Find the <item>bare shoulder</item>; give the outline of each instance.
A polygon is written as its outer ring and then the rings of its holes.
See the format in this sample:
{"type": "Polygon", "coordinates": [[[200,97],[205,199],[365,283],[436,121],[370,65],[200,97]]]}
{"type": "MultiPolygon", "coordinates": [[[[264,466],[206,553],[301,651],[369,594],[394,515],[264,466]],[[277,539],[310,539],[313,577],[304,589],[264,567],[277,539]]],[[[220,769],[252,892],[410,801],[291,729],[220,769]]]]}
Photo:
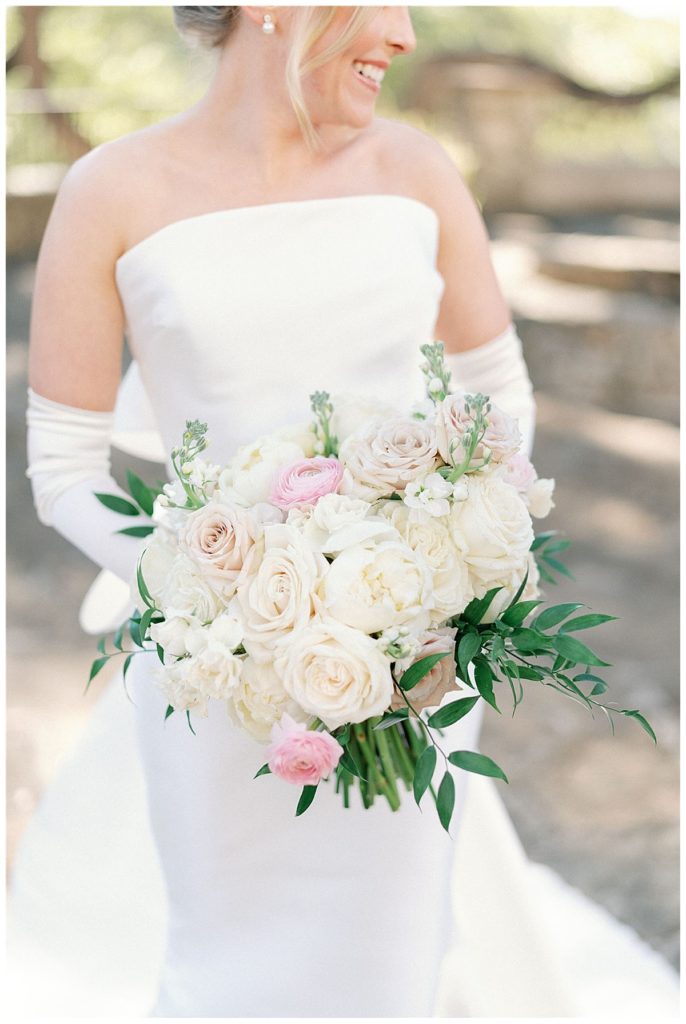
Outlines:
{"type": "Polygon", "coordinates": [[[389,176],[411,195],[434,208],[440,218],[449,211],[455,211],[456,204],[461,208],[478,209],[476,202],[456,163],[442,142],[428,132],[412,124],[387,118],[376,118],[377,134],[389,176]]]}
{"type": "Polygon", "coordinates": [[[98,145],[71,165],[61,182],[53,209],[52,218],[65,226],[85,231],[90,224],[95,238],[96,228],[101,248],[110,250],[115,259],[127,248],[130,227],[152,194],[157,169],[164,164],[163,155],[173,131],[171,123],[163,123],[138,130],[116,139],[98,145]]]}

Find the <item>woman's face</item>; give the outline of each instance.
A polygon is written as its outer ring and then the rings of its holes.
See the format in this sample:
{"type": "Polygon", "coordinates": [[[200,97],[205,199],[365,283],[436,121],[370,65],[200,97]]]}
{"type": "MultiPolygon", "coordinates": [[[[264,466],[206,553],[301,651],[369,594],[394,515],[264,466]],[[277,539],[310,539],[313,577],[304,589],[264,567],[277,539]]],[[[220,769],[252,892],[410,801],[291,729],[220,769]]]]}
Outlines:
{"type": "MultiPolygon", "coordinates": [[[[364,26],[346,49],[306,75],[302,83],[304,99],[314,124],[330,123],[364,127],[372,120],[383,76],[390,63],[396,56],[410,53],[417,47],[408,7],[386,6],[379,9],[372,19],[364,26]]],[[[322,52],[339,37],[352,14],[351,8],[338,7],[331,23],[308,56],[314,56],[322,52]]]]}

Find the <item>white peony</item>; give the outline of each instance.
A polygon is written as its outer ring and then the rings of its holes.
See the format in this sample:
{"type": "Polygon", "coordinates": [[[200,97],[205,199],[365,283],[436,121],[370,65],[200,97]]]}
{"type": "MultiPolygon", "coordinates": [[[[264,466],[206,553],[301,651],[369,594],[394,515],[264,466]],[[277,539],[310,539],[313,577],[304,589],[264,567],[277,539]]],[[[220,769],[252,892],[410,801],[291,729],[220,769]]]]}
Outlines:
{"type": "Polygon", "coordinates": [[[450,526],[450,519],[436,518],[422,511],[410,511],[401,501],[387,501],[380,512],[388,519],[405,543],[414,551],[421,555],[431,570],[432,576],[431,624],[434,625],[462,611],[473,597],[473,591],[463,550],[458,547],[450,526]]]}
{"type": "Polygon", "coordinates": [[[254,443],[242,446],[221,473],[218,480],[216,497],[223,501],[230,501],[247,508],[268,500],[274,478],[279,470],[306,457],[304,448],[292,440],[281,439],[277,434],[257,439],[254,443]]]}
{"type": "Polygon", "coordinates": [[[248,657],[244,662],[241,676],[235,691],[227,702],[227,711],[235,723],[244,728],[259,742],[267,743],[270,739],[272,725],[286,712],[296,721],[307,722],[312,717],[302,710],[285,690],[281,679],[274,669],[273,663],[260,664],[248,657]]]}
{"type": "Polygon", "coordinates": [[[337,622],[315,618],[310,624],[279,644],[274,664],[287,692],[304,711],[321,719],[330,730],[349,722],[361,722],[372,716],[381,715],[389,706],[394,691],[389,659],[382,653],[377,642],[358,630],[337,622]]]}
{"type": "Polygon", "coordinates": [[[263,556],[254,574],[239,585],[233,607],[244,625],[245,647],[249,654],[261,663],[271,660],[271,645],[286,634],[305,625],[315,612],[314,595],[328,563],[323,555],[312,551],[298,530],[290,524],[272,524],[265,527],[263,556]]]}
{"type": "Polygon", "coordinates": [[[381,631],[393,625],[405,624],[414,630],[425,628],[429,623],[432,598],[432,582],[430,569],[423,557],[401,541],[391,540],[380,542],[372,546],[357,545],[346,549],[335,558],[324,577],[320,591],[321,605],[326,615],[366,633],[381,631]]]}
{"type": "Polygon", "coordinates": [[[330,554],[335,554],[350,546],[363,543],[382,536],[389,538],[395,534],[387,521],[378,516],[371,514],[372,505],[366,501],[345,495],[330,493],[320,498],[317,504],[306,509],[294,509],[289,512],[287,521],[294,526],[302,533],[312,550],[330,554]]]}

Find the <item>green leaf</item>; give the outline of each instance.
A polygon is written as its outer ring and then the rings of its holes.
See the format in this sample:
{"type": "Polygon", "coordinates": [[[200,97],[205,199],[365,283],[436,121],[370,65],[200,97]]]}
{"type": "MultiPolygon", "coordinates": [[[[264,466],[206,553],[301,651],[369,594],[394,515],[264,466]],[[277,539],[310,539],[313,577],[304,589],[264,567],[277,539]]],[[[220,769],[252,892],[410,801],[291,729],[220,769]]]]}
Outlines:
{"type": "Polygon", "coordinates": [[[88,683],[90,683],[108,662],[111,655],[106,655],[106,656],[96,659],[91,666],[88,683]]]}
{"type": "Polygon", "coordinates": [[[477,656],[474,661],[475,669],[475,680],[477,688],[482,697],[497,711],[500,713],[494,696],[493,685],[494,674],[492,669],[485,657],[481,656],[477,656]]]}
{"type": "Polygon", "coordinates": [[[529,570],[527,567],[524,577],[521,582],[519,586],[517,591],[512,599],[507,606],[507,610],[513,608],[518,602],[523,593],[527,583],[529,574],[529,570]]]}
{"type": "Polygon", "coordinates": [[[416,763],[413,781],[413,791],[416,802],[419,806],[422,797],[431,783],[436,764],[437,757],[435,745],[431,744],[425,748],[419,757],[416,763]]]}
{"type": "Polygon", "coordinates": [[[393,712],[386,717],[374,727],[374,731],[384,730],[407,718],[409,713],[409,707],[404,707],[393,712]]]}
{"type": "Polygon", "coordinates": [[[539,599],[519,603],[508,608],[500,617],[501,621],[511,626],[517,626],[521,625],[525,618],[530,614],[532,610],[543,602],[539,599]]]}
{"type": "Polygon", "coordinates": [[[124,632],[126,627],[126,622],[123,622],[117,629],[114,636],[113,643],[116,649],[120,651],[122,650],[124,632]]]}
{"type": "Polygon", "coordinates": [[[460,616],[471,624],[478,625],[491,604],[496,593],[503,589],[501,585],[488,590],[481,598],[474,598],[466,607],[460,616]]]}
{"type": "Polygon", "coordinates": [[[564,603],[550,606],[543,611],[534,618],[531,624],[533,628],[540,630],[546,630],[556,625],[569,615],[579,608],[584,606],[580,603],[564,603]]]}
{"type": "Polygon", "coordinates": [[[650,724],[640,712],[636,710],[625,710],[620,713],[633,718],[634,718],[651,737],[657,745],[657,738],[650,724]]]}
{"type": "Polygon", "coordinates": [[[536,536],[530,547],[530,551],[535,551],[543,545],[552,537],[556,535],[559,531],[553,530],[551,531],[547,531],[537,535],[536,536]]]}
{"type": "Polygon", "coordinates": [[[510,638],[513,645],[518,650],[525,652],[529,652],[536,651],[541,649],[545,650],[549,643],[549,638],[541,634],[536,630],[531,628],[521,627],[514,631],[510,638]]]}
{"type": "MultiPolygon", "coordinates": [[[[480,696],[474,696],[453,701],[440,708],[428,717],[427,724],[433,728],[444,728],[453,724],[468,714],[481,698],[480,696]]],[[[432,747],[426,749],[435,749],[432,747]]]]}
{"type": "Polygon", "coordinates": [[[544,676],[543,672],[538,669],[529,666],[511,662],[512,670],[513,673],[517,678],[538,681],[543,680],[544,676]]]}
{"type": "Polygon", "coordinates": [[[106,643],[106,637],[102,637],[98,642],[97,646],[97,650],[104,655],[106,653],[105,649],[106,643]]]}
{"type": "Polygon", "coordinates": [[[614,620],[618,617],[612,615],[592,613],[575,617],[562,624],[559,631],[561,633],[581,630],[594,627],[604,622],[614,620]]]}
{"type": "Polygon", "coordinates": [[[296,810],[296,816],[298,816],[305,812],[309,807],[314,799],[317,789],[317,785],[304,785],[296,810]]]}
{"type": "Polygon", "coordinates": [[[147,606],[151,608],[155,607],[153,598],[150,594],[144,579],[142,571],[142,563],[145,552],[145,550],[140,556],[137,563],[136,575],[137,579],[137,584],[140,595],[147,606]]]}
{"type": "Polygon", "coordinates": [[[553,542],[545,545],[545,558],[549,554],[565,550],[570,547],[571,541],[567,539],[553,542]]]}
{"type": "Polygon", "coordinates": [[[587,665],[606,666],[611,664],[602,660],[588,647],[580,641],[575,638],[570,636],[557,634],[552,639],[552,645],[556,651],[565,658],[575,663],[587,665]]]}
{"type": "Polygon", "coordinates": [[[135,537],[144,537],[154,532],[155,526],[137,526],[114,531],[118,534],[135,537]]]}
{"type": "Polygon", "coordinates": [[[153,510],[154,494],[141,479],[130,470],[127,470],[126,474],[129,491],[134,499],[146,515],[152,515],[153,510]]]}
{"type": "Polygon", "coordinates": [[[100,492],[94,492],[95,496],[104,506],[117,513],[129,516],[138,516],[140,513],[137,507],[127,500],[118,496],[100,492]]]}
{"type": "Polygon", "coordinates": [[[134,655],[132,654],[128,654],[123,664],[122,671],[122,677],[125,682],[126,676],[132,659],[134,655]]]}
{"type": "Polygon", "coordinates": [[[404,691],[409,691],[421,681],[431,670],[438,661],[445,657],[449,652],[444,651],[437,654],[433,654],[425,657],[417,661],[406,670],[399,681],[398,686],[404,691]]]}
{"type": "Polygon", "coordinates": [[[158,644],[156,644],[156,648],[159,660],[163,665],[165,662],[165,656],[164,649],[158,644]]]}
{"type": "Polygon", "coordinates": [[[543,552],[542,557],[551,568],[573,580],[575,579],[572,573],[565,564],[543,552]]]}
{"type": "Polygon", "coordinates": [[[437,810],[440,821],[445,830],[448,831],[455,804],[455,785],[454,780],[449,770],[446,770],[440,784],[437,796],[437,810]]]}
{"type": "Polygon", "coordinates": [[[153,615],[155,615],[156,609],[148,607],[143,613],[141,617],[139,626],[141,638],[144,640],[150,626],[153,615]]]}
{"type": "Polygon", "coordinates": [[[349,749],[345,749],[338,763],[347,770],[351,774],[367,781],[366,777],[362,772],[349,749]]]}
{"type": "Polygon", "coordinates": [[[464,677],[468,678],[468,666],[481,647],[481,639],[478,633],[472,632],[468,632],[460,639],[457,650],[457,660],[461,671],[464,677]]]}
{"type": "Polygon", "coordinates": [[[539,571],[540,576],[542,580],[553,585],[557,585],[558,583],[557,579],[550,574],[545,568],[542,562],[538,561],[537,563],[539,571]]]}
{"type": "Polygon", "coordinates": [[[195,731],[193,728],[190,715],[190,711],[188,708],[186,711],[187,722],[191,732],[195,735],[196,735],[195,731]]]}
{"type": "Polygon", "coordinates": [[[135,645],[142,648],[143,647],[143,643],[140,631],[140,619],[136,619],[132,617],[129,621],[129,632],[132,640],[135,645]]]}
{"type": "Polygon", "coordinates": [[[165,721],[174,713],[175,709],[171,704],[169,704],[166,709],[165,713],[165,717],[164,719],[165,721]]]}
{"type": "Polygon", "coordinates": [[[450,763],[464,770],[487,776],[501,779],[507,783],[508,779],[500,767],[491,759],[485,755],[479,753],[468,751],[456,751],[448,755],[448,759],[450,763]]]}
{"type": "Polygon", "coordinates": [[[269,763],[265,763],[257,772],[253,778],[257,778],[263,775],[271,774],[271,770],[268,764],[269,763]]]}

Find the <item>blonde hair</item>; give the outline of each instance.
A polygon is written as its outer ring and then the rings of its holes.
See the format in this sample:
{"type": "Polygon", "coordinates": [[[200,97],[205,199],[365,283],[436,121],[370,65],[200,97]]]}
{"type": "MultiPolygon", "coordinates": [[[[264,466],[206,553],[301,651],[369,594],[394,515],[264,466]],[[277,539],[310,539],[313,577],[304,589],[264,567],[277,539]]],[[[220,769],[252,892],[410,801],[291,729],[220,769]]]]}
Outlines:
{"type": "MultiPolygon", "coordinates": [[[[342,52],[382,8],[376,7],[350,7],[351,15],[337,39],[318,55],[308,60],[307,55],[327,30],[339,8],[335,7],[308,6],[293,8],[293,35],[285,72],[286,86],[291,103],[308,146],[314,151],[322,149],[321,140],[313,124],[305,103],[302,88],[302,79],[308,74],[342,52]]],[[[176,27],[182,35],[194,37],[210,48],[222,47],[238,22],[241,7],[192,7],[182,6],[173,8],[176,27]]]]}

